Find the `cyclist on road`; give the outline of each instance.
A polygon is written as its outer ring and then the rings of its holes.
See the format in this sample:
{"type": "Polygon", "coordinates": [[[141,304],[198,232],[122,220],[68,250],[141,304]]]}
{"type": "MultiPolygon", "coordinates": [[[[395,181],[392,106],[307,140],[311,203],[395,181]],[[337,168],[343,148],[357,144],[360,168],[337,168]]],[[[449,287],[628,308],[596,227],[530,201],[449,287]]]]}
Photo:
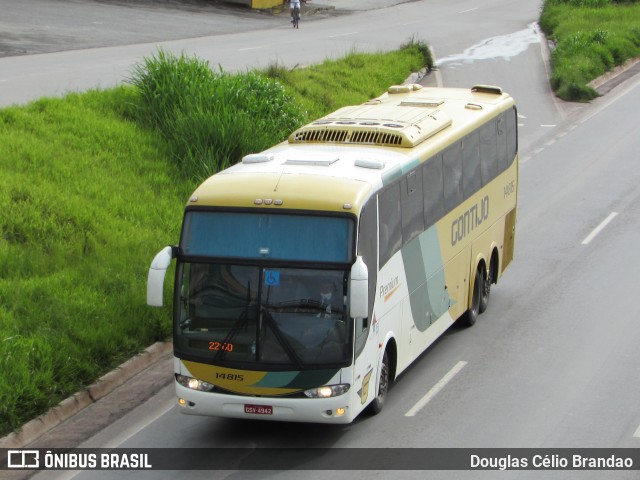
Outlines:
{"type": "Polygon", "coordinates": [[[290,0],[290,5],[291,23],[294,24],[294,13],[297,6],[298,15],[298,19],[299,18],[301,5],[300,0],[290,0]]]}

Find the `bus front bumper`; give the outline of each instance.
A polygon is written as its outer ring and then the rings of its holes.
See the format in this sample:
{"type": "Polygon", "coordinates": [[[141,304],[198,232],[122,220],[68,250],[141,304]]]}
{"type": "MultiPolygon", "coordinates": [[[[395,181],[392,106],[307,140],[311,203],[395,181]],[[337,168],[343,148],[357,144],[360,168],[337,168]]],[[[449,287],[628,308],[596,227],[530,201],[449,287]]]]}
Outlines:
{"type": "Polygon", "coordinates": [[[329,398],[298,398],[254,397],[222,394],[195,390],[183,386],[175,382],[176,392],[181,413],[192,415],[213,416],[232,418],[277,421],[342,424],[351,423],[355,417],[350,406],[350,391],[343,395],[329,398]]]}

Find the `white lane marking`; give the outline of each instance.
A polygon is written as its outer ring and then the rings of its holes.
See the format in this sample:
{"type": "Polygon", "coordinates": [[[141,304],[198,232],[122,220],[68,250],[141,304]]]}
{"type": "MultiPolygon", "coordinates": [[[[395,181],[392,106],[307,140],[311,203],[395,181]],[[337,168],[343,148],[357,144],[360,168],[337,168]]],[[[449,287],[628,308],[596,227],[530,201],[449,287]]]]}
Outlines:
{"type": "Polygon", "coordinates": [[[479,9],[476,7],[474,8],[469,9],[462,11],[460,11],[459,14],[461,14],[471,12],[479,9]]]}
{"type": "MultiPolygon", "coordinates": [[[[126,430],[109,441],[101,445],[95,445],[90,439],[79,446],[81,448],[105,448],[109,449],[116,448],[148,426],[172,409],[176,407],[176,401],[174,397],[162,404],[160,411],[148,417],[144,416],[140,421],[130,425],[126,430]]],[[[61,471],[54,473],[49,471],[47,475],[52,474],[54,475],[45,477],[50,480],[72,480],[77,476],[85,472],[81,471],[61,471]]],[[[37,474],[36,479],[41,478],[37,474]]]]}
{"type": "Polygon", "coordinates": [[[633,435],[633,437],[635,437],[640,438],[640,425],[633,435]]]}
{"type": "Polygon", "coordinates": [[[618,214],[617,212],[613,212],[599,225],[582,241],[582,245],[587,245],[612,221],[618,214]]]}
{"type": "Polygon", "coordinates": [[[413,417],[433,399],[467,364],[467,361],[460,361],[435,385],[404,415],[408,417],[413,417]]]}
{"type": "Polygon", "coordinates": [[[269,45],[262,45],[260,46],[241,48],[237,50],[241,52],[244,51],[248,51],[262,49],[269,47],[271,46],[269,45]]]}
{"type": "Polygon", "coordinates": [[[344,36],[348,36],[357,34],[360,32],[346,32],[348,33],[344,33],[333,35],[328,36],[328,38],[336,38],[344,36]]]}

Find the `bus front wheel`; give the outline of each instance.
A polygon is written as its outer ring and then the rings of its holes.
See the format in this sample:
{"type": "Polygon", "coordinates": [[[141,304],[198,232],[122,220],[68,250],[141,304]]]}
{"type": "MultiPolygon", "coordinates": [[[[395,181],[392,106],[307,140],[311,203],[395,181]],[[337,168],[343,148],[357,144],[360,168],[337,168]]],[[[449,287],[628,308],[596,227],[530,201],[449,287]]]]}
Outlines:
{"type": "Polygon", "coordinates": [[[374,415],[380,413],[382,410],[385,402],[386,396],[389,386],[389,368],[387,351],[385,351],[383,355],[382,363],[380,367],[380,373],[379,384],[376,397],[369,406],[369,412],[374,415]]]}

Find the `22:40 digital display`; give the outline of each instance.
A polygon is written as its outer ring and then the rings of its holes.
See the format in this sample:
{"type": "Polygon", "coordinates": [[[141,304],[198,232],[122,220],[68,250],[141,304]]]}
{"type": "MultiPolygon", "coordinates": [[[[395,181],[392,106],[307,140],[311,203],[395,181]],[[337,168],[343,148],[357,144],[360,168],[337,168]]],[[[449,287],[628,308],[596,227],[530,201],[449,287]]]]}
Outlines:
{"type": "Polygon", "coordinates": [[[218,351],[222,350],[223,351],[232,352],[234,347],[232,343],[223,342],[211,341],[209,344],[208,349],[212,351],[218,351]]]}

